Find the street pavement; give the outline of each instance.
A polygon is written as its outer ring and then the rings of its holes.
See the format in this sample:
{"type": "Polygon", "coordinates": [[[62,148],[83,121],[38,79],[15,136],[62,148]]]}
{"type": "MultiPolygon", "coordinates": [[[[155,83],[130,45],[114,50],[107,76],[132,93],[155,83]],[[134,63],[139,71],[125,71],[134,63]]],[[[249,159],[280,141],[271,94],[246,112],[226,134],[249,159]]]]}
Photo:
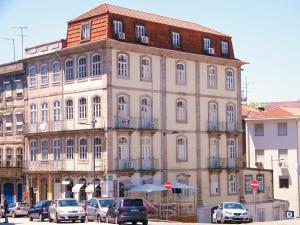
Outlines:
{"type": "MultiPolygon", "coordinates": [[[[12,218],[8,217],[9,223],[6,225],[48,225],[52,224],[47,221],[41,222],[37,220],[30,222],[28,218],[25,217],[21,218],[12,218]]],[[[265,222],[259,222],[251,223],[251,225],[299,225],[300,223],[300,219],[295,219],[293,220],[271,221],[265,222]]],[[[153,221],[149,221],[148,225],[177,225],[181,224],[186,225],[192,224],[194,225],[197,223],[188,223],[172,222],[168,222],[164,221],[160,222],[153,221]]],[[[104,223],[90,222],[85,222],[84,224],[89,224],[93,225],[94,224],[103,225],[108,224],[104,223]]],[[[67,222],[63,222],[60,224],[73,224],[75,223],[67,222]]],[[[4,223],[4,218],[0,218],[0,223],[4,223]]],[[[209,225],[207,224],[202,223],[198,225],[209,225]]],[[[83,223],[78,222],[75,224],[81,224],[83,223]]],[[[141,225],[141,223],[138,224],[141,225]]]]}

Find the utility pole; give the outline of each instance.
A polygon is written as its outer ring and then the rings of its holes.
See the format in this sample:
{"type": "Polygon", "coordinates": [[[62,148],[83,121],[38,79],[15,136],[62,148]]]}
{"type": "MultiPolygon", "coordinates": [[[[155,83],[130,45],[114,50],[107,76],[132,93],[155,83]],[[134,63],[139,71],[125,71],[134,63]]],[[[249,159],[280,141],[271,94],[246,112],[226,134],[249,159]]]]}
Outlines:
{"type": "Polygon", "coordinates": [[[11,27],[15,29],[20,29],[20,34],[17,36],[21,36],[21,44],[22,52],[21,56],[22,54],[22,60],[23,58],[24,47],[23,49],[24,42],[24,36],[27,36],[23,34],[25,33],[22,31],[28,28],[25,26],[17,26],[15,27],[11,27]]]}
{"type": "Polygon", "coordinates": [[[4,40],[8,40],[13,42],[13,46],[14,56],[14,62],[15,60],[15,39],[11,38],[3,38],[4,40]]]}

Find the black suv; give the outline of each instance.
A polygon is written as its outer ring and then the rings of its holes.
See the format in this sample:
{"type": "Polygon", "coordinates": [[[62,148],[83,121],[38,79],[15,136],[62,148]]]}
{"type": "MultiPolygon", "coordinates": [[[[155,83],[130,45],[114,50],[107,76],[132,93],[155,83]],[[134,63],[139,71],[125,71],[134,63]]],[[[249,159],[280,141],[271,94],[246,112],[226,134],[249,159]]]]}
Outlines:
{"type": "Polygon", "coordinates": [[[28,216],[30,221],[33,221],[33,219],[40,219],[38,220],[42,221],[47,218],[48,218],[48,210],[51,203],[52,202],[47,200],[44,200],[37,202],[34,206],[30,208],[28,212],[28,216]]]}
{"type": "Polygon", "coordinates": [[[128,222],[132,222],[133,225],[137,224],[137,222],[141,222],[144,224],[142,225],[147,225],[148,223],[148,218],[147,209],[144,204],[143,200],[139,198],[119,198],[115,199],[112,205],[109,209],[106,216],[106,222],[111,222],[115,223],[120,224],[128,222]]]}

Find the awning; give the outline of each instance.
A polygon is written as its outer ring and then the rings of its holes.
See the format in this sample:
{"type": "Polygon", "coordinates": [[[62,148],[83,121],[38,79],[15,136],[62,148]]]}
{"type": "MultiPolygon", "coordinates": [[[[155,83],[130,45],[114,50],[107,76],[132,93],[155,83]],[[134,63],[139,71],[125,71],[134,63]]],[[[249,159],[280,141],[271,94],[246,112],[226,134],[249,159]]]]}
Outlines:
{"type": "Polygon", "coordinates": [[[62,181],[62,184],[65,185],[69,185],[70,183],[70,181],[69,180],[66,180],[62,181]]]}
{"type": "Polygon", "coordinates": [[[72,188],[72,192],[76,193],[80,193],[79,192],[81,188],[84,184],[77,184],[72,188]]]}
{"type": "MultiPolygon", "coordinates": [[[[94,192],[93,185],[94,184],[90,184],[86,187],[85,192],[89,193],[93,193],[94,192]]],[[[95,190],[98,186],[99,188],[99,184],[95,184],[95,190]]]]}
{"type": "Polygon", "coordinates": [[[186,184],[177,182],[172,182],[172,189],[192,189],[192,187],[186,184]]]}
{"type": "Polygon", "coordinates": [[[142,184],[144,185],[138,185],[130,189],[129,192],[146,192],[163,191],[167,189],[164,186],[160,185],[146,184],[142,184]]]}

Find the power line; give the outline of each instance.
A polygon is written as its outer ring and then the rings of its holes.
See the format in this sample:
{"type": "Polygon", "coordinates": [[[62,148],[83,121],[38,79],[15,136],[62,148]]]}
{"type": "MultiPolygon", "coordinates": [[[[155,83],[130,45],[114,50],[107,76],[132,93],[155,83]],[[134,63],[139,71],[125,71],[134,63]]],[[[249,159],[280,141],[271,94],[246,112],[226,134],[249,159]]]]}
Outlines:
{"type": "Polygon", "coordinates": [[[24,42],[24,36],[27,36],[23,34],[25,33],[22,31],[28,28],[25,26],[17,26],[15,27],[11,27],[14,29],[20,29],[20,34],[17,36],[21,36],[21,42],[22,48],[22,52],[21,56],[22,54],[22,60],[23,58],[23,54],[24,50],[23,46],[24,42]]]}

